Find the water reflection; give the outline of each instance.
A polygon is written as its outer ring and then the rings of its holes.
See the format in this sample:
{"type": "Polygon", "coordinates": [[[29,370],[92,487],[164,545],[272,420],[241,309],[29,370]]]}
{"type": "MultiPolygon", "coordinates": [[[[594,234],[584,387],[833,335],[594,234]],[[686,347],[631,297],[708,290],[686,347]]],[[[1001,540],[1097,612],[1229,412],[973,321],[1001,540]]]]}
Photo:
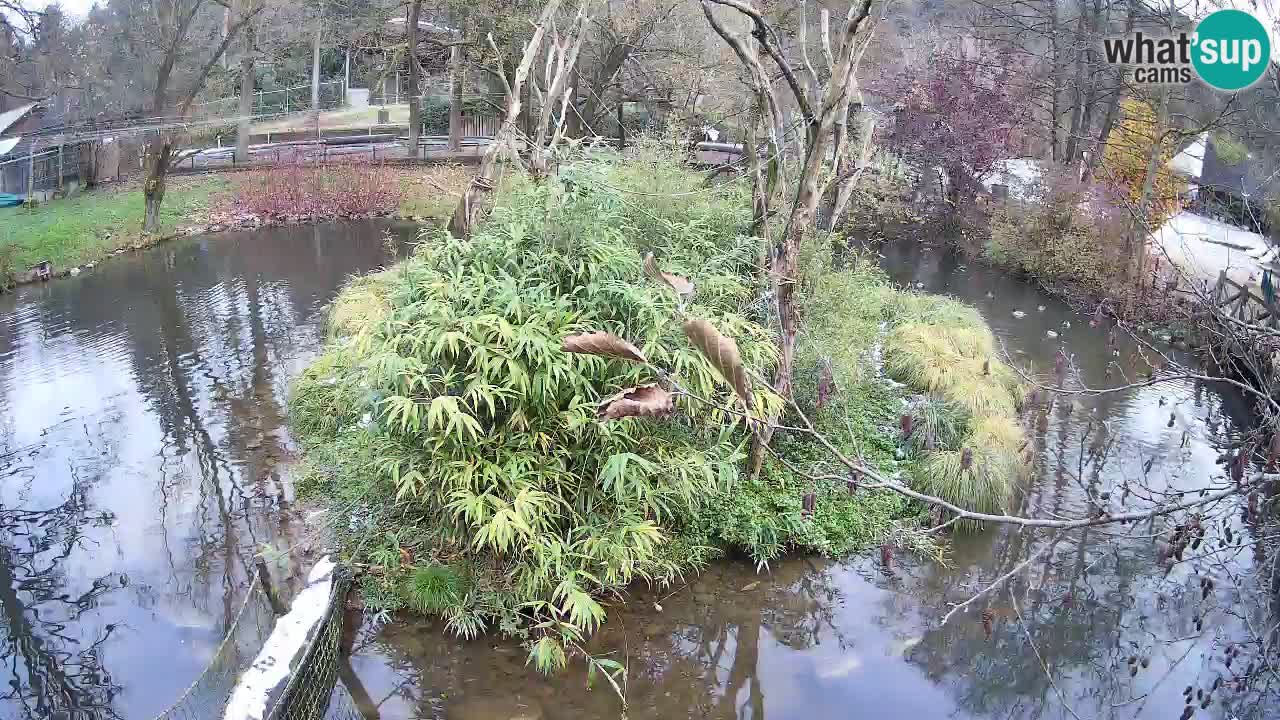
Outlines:
{"type": "MultiPolygon", "coordinates": [[[[319,311],[346,277],[384,263],[383,222],[196,237],[104,263],[88,274],[0,296],[0,602],[3,612],[0,717],[151,718],[175,699],[209,662],[242,598],[252,571],[250,556],[264,545],[284,546],[294,539],[287,461],[291,451],[282,424],[287,383],[319,345],[319,311]]],[[[395,232],[406,238],[413,230],[401,225],[395,232]]]]}
{"type": "MultiPolygon", "coordinates": [[[[906,563],[887,576],[873,559],[830,564],[801,557],[775,565],[770,575],[758,576],[746,564],[720,563],[673,594],[640,590],[610,612],[609,623],[591,647],[629,662],[628,718],[807,719],[871,716],[886,718],[1179,718],[1189,706],[1195,718],[1265,718],[1280,701],[1261,686],[1237,682],[1243,660],[1228,668],[1225,649],[1272,625],[1250,586],[1263,532],[1246,522],[1234,502],[1204,516],[1213,543],[1175,563],[1161,556],[1160,541],[1169,528],[1165,520],[1063,534],[1001,530],[956,537],[948,566],[906,563]],[[940,627],[949,610],[1032,558],[1016,580],[940,627]],[[1229,528],[1236,544],[1219,550],[1217,542],[1229,528]]],[[[1219,459],[1251,421],[1246,403],[1212,383],[1185,381],[1095,397],[1058,398],[1032,422],[1036,472],[1019,497],[1022,513],[1074,515],[1118,504],[1125,493],[1187,491],[1226,482],[1219,459]]],[[[367,633],[352,661],[367,691],[366,717],[617,718],[621,704],[606,686],[587,690],[581,666],[550,679],[526,669],[520,648],[489,638],[467,644],[429,624],[410,622],[367,633]]],[[[1011,358],[1022,367],[1051,372],[1058,352],[1067,352],[1085,384],[1098,387],[1141,370],[1134,345],[1121,342],[1119,370],[1102,329],[1026,283],[964,263],[959,257],[911,245],[886,248],[884,264],[896,281],[958,296],[982,308],[1011,358]]]]}

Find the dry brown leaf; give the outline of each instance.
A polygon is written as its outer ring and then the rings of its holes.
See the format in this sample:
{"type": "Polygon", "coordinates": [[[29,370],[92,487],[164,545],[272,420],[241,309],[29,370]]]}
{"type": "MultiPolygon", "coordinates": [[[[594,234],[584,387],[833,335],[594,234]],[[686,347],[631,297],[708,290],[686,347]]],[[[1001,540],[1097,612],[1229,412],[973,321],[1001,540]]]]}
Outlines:
{"type": "Polygon", "coordinates": [[[661,271],[652,253],[646,253],[644,260],[644,267],[646,274],[655,280],[664,284],[686,299],[691,298],[695,292],[695,285],[686,278],[661,271]]]}
{"type": "Polygon", "coordinates": [[[672,395],[656,383],[652,383],[635,387],[627,388],[601,402],[597,412],[597,418],[604,421],[629,417],[665,417],[675,410],[672,395]]]}
{"type": "Polygon", "coordinates": [[[683,330],[691,342],[721,374],[743,401],[745,406],[750,409],[752,405],[748,376],[735,341],[719,333],[707,320],[700,318],[692,318],[683,322],[683,330]]]}
{"type": "Polygon", "coordinates": [[[565,352],[596,355],[606,357],[618,358],[640,363],[647,363],[647,360],[641,351],[629,342],[610,333],[601,331],[590,333],[568,336],[562,339],[562,348],[565,352]]]}

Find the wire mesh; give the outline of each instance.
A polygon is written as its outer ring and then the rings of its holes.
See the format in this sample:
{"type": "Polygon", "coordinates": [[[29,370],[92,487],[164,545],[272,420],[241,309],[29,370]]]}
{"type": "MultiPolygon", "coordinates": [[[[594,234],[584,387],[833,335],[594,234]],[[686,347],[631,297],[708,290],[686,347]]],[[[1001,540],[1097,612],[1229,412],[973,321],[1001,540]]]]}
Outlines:
{"type": "Polygon", "coordinates": [[[265,592],[262,592],[259,580],[255,578],[242,605],[210,663],[202,673],[170,707],[156,716],[156,720],[205,720],[222,717],[225,704],[241,674],[248,668],[272,631],[275,617],[265,592]]]}
{"type": "MultiPolygon", "coordinates": [[[[338,676],[343,628],[345,598],[351,583],[350,573],[340,567],[335,569],[330,599],[324,618],[305,649],[296,669],[290,677],[276,705],[269,716],[269,720],[320,720],[327,717],[338,676]]],[[[355,714],[337,716],[345,718],[361,718],[353,702],[347,705],[355,714]]]]}

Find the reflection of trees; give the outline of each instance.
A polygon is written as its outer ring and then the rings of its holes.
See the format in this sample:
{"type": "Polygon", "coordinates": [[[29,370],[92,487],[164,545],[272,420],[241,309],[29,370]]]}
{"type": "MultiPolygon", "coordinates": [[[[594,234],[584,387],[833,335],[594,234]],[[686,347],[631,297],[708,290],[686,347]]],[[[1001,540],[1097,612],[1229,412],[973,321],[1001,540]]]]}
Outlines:
{"type": "MultiPolygon", "coordinates": [[[[833,640],[843,649],[850,643],[836,623],[836,612],[841,603],[841,593],[830,570],[807,561],[779,563],[768,576],[757,576],[734,563],[710,569],[695,585],[717,589],[715,600],[697,590],[669,603],[663,614],[679,617],[667,633],[645,633],[651,640],[632,658],[633,686],[637,679],[656,683],[678,671],[698,676],[697,687],[708,694],[695,703],[704,710],[703,717],[721,719],[750,718],[757,720],[765,719],[765,695],[760,676],[761,643],[766,637],[796,651],[816,646],[820,639],[833,640]],[[752,587],[749,592],[737,592],[742,587],[752,587]]],[[[634,634],[637,617],[624,617],[616,623],[611,620],[599,645],[619,649],[627,647],[628,626],[634,634]]]]}
{"type": "Polygon", "coordinates": [[[48,718],[62,712],[65,718],[116,718],[111,702],[121,688],[102,666],[101,649],[115,628],[109,624],[87,643],[77,631],[81,616],[95,607],[100,597],[124,583],[111,573],[94,579],[88,591],[74,596],[65,592],[62,565],[82,541],[84,528],[111,522],[107,515],[89,511],[85,487],[77,481],[69,497],[59,506],[41,510],[0,509],[0,637],[1,657],[11,678],[0,698],[23,718],[48,718]]]}
{"type": "MultiPolygon", "coordinates": [[[[147,609],[159,603],[186,619],[184,605],[226,624],[243,596],[249,575],[241,559],[256,550],[260,540],[290,534],[287,514],[277,514],[261,483],[286,453],[275,432],[285,417],[280,398],[281,364],[315,338],[315,315],[348,274],[382,262],[381,226],[351,225],[251,233],[214,240],[184,241],[115,260],[80,278],[0,298],[0,597],[0,718],[111,718],[118,711],[131,713],[133,698],[160,702],[142,668],[102,667],[102,660],[150,639],[148,626],[131,627],[128,641],[119,636],[120,598],[98,606],[98,599],[112,590],[147,609]],[[13,431],[31,397],[15,391],[33,373],[44,380],[85,370],[103,350],[123,363],[144,408],[106,398],[78,398],[81,414],[65,427],[20,428],[44,432],[37,455],[15,445],[13,431]],[[146,519],[163,527],[154,557],[111,558],[131,575],[82,576],[108,548],[112,532],[87,502],[110,508],[112,484],[135,469],[98,452],[106,446],[144,468],[152,485],[146,519]],[[159,428],[156,448],[130,437],[136,426],[159,428]],[[58,506],[45,509],[23,499],[32,488],[58,506]],[[18,493],[10,477],[26,477],[29,486],[18,493]],[[87,440],[68,434],[84,420],[87,440]],[[48,366],[39,366],[51,347],[59,353],[48,366]],[[119,691],[129,687],[127,704],[119,691]]],[[[158,653],[187,650],[171,647],[155,648],[158,653]]]]}

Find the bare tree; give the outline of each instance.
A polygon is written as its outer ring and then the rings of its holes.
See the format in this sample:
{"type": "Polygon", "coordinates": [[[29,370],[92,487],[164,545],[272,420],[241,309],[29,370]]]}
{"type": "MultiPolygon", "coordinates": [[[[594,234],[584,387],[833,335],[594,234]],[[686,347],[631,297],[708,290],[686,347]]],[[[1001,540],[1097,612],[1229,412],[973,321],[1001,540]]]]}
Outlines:
{"type": "MultiPolygon", "coordinates": [[[[504,155],[517,155],[517,124],[521,116],[523,90],[534,63],[541,58],[544,65],[543,79],[547,84],[547,90],[538,90],[543,107],[532,139],[526,138],[530,159],[529,168],[536,178],[546,174],[556,146],[563,138],[563,131],[570,91],[568,79],[572,74],[580,48],[589,0],[583,0],[566,36],[562,37],[553,27],[551,42],[547,52],[543,52],[544,37],[559,7],[559,0],[552,0],[542,11],[511,80],[500,70],[493,72],[503,83],[506,102],[503,122],[483,156],[479,171],[463,194],[449,222],[448,229],[454,237],[469,237],[476,225],[488,213],[499,178],[500,162],[504,155]],[[557,106],[561,109],[553,130],[553,109],[557,106]]],[[[490,34],[487,40],[496,57],[499,69],[504,65],[504,57],[490,34]]]]}
{"type": "Polygon", "coordinates": [[[160,127],[146,144],[144,159],[144,199],[145,205],[143,231],[149,233],[158,232],[167,175],[175,158],[175,141],[171,124],[179,123],[187,117],[197,96],[204,86],[212,69],[218,64],[232,42],[263,6],[242,8],[240,13],[227,30],[220,43],[201,57],[199,51],[193,52],[191,46],[198,20],[206,20],[220,4],[206,0],[158,0],[154,6],[153,17],[161,54],[149,105],[151,116],[160,120],[160,127]],[[172,87],[180,74],[188,77],[184,87],[175,95],[172,87]]]}
{"type": "MultiPolygon", "coordinates": [[[[769,242],[769,268],[780,328],[780,360],[773,383],[782,396],[790,398],[799,320],[796,292],[799,275],[799,255],[803,239],[815,230],[818,207],[831,182],[823,176],[829,157],[841,158],[845,151],[849,111],[856,93],[858,63],[869,32],[872,1],[865,0],[849,8],[833,39],[826,9],[821,12],[821,41],[829,72],[823,81],[806,61],[804,84],[781,44],[781,36],[760,11],[746,0],[702,0],[704,16],[745,67],[762,110],[773,159],[793,134],[783,118],[787,101],[799,111],[801,132],[796,140],[801,147],[799,168],[782,191],[788,207],[782,232],[769,242]],[[732,9],[747,20],[752,28],[749,36],[730,31],[716,14],[713,5],[732,9]],[[781,75],[788,93],[785,99],[775,88],[766,61],[781,75]]],[[[771,432],[766,429],[758,438],[753,455],[753,473],[759,470],[771,432]]],[[[757,210],[757,215],[769,213],[768,206],[757,210]]]]}

